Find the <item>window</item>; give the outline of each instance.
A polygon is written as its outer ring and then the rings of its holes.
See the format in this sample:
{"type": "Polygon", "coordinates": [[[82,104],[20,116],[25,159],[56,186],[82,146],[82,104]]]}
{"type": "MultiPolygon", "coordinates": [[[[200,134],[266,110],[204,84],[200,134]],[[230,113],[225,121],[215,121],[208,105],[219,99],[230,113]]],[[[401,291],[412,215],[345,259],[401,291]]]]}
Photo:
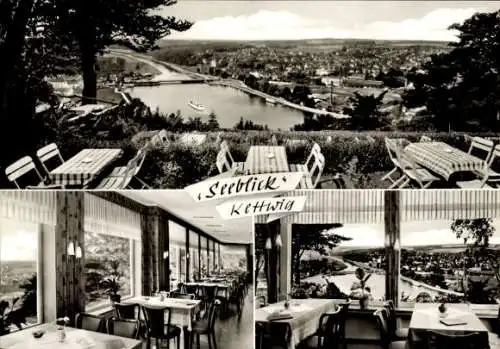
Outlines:
{"type": "Polygon", "coordinates": [[[296,297],[314,297],[343,298],[348,296],[354,299],[360,299],[366,297],[371,300],[380,301],[385,299],[385,277],[386,270],[383,226],[358,225],[306,224],[302,225],[294,224],[292,228],[292,293],[296,297]]]}
{"type": "Polygon", "coordinates": [[[212,252],[212,240],[208,239],[207,240],[207,271],[208,275],[211,275],[213,272],[212,257],[213,259],[212,252]]]}
{"type": "Polygon", "coordinates": [[[223,246],[223,251],[221,251],[222,259],[222,263],[224,271],[242,271],[246,270],[246,248],[243,246],[231,246],[223,246]]]}
{"type": "Polygon", "coordinates": [[[202,236],[201,239],[201,247],[200,245],[201,251],[200,253],[201,257],[201,277],[203,278],[208,276],[207,271],[208,262],[207,249],[207,238],[202,236]]]}
{"type": "Polygon", "coordinates": [[[132,270],[133,260],[133,242],[131,239],[105,234],[89,232],[85,232],[84,240],[85,272],[86,309],[96,308],[102,305],[108,304],[109,298],[106,282],[116,282],[118,289],[118,293],[122,298],[130,296],[133,294],[134,279],[132,270]]]}
{"type": "Polygon", "coordinates": [[[199,242],[198,240],[198,236],[199,235],[194,232],[190,231],[189,233],[190,235],[189,239],[190,247],[190,280],[197,280],[199,276],[199,267],[198,246],[199,242]]]}
{"type": "Polygon", "coordinates": [[[220,272],[219,267],[218,248],[219,244],[215,242],[214,243],[214,258],[213,256],[214,264],[214,273],[218,273],[220,272]]]}
{"type": "Polygon", "coordinates": [[[171,221],[169,221],[169,244],[170,274],[171,282],[170,289],[176,289],[179,283],[182,283],[186,281],[186,229],[182,226],[171,221]]]}
{"type": "Polygon", "coordinates": [[[14,331],[40,322],[42,317],[39,310],[41,295],[38,278],[40,274],[38,269],[39,241],[39,225],[7,220],[0,220],[1,233],[0,238],[0,313],[4,312],[6,320],[0,319],[0,335],[14,331]],[[15,326],[14,318],[20,321],[21,327],[15,326]]]}
{"type": "Polygon", "coordinates": [[[478,219],[443,221],[404,223],[401,228],[401,246],[400,279],[399,285],[400,301],[404,303],[427,302],[435,302],[485,304],[496,304],[495,300],[500,297],[499,287],[500,233],[498,232],[499,222],[488,218],[478,219]]]}

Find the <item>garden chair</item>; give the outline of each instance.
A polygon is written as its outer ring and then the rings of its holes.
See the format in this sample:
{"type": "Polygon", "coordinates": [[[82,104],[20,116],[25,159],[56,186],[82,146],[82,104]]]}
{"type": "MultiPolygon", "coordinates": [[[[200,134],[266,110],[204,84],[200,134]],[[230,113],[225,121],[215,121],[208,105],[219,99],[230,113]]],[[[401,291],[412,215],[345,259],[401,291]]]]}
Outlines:
{"type": "Polygon", "coordinates": [[[500,159],[500,145],[496,145],[493,149],[489,157],[488,161],[485,161],[484,170],[480,171],[474,171],[474,173],[478,178],[468,181],[461,181],[457,182],[457,186],[464,189],[486,189],[500,186],[500,173],[497,172],[492,168],[498,159],[500,159]],[[491,183],[494,186],[490,186],[491,183]]]}
{"type": "Polygon", "coordinates": [[[313,158],[316,154],[320,154],[321,150],[320,146],[316,143],[314,143],[310,153],[304,164],[290,164],[289,166],[291,171],[294,172],[310,172],[313,159],[313,158]]]}
{"type": "Polygon", "coordinates": [[[58,185],[47,185],[44,183],[44,179],[35,165],[32,158],[29,156],[24,156],[7,167],[5,171],[7,177],[10,182],[14,183],[17,189],[51,189],[62,188],[58,185]],[[28,178],[40,182],[36,185],[30,185],[22,186],[18,181],[23,177],[27,177],[27,176],[35,178],[28,178]]]}
{"type": "MultiPolygon", "coordinates": [[[[309,170],[307,167],[300,167],[304,173],[304,175],[301,179],[299,183],[299,188],[304,189],[314,189],[318,184],[320,180],[325,166],[325,162],[324,155],[319,152],[315,151],[312,154],[311,160],[307,159],[312,164],[309,170]]],[[[296,167],[291,167],[292,171],[299,172],[296,167]]]]}
{"type": "Polygon", "coordinates": [[[493,151],[494,142],[491,140],[486,139],[479,137],[473,137],[470,146],[468,150],[468,154],[473,155],[484,160],[486,162],[488,161],[493,151]]]}
{"type": "Polygon", "coordinates": [[[275,135],[273,134],[271,138],[270,142],[272,146],[277,146],[278,144],[278,142],[275,135]]]}
{"type": "Polygon", "coordinates": [[[112,171],[110,175],[105,178],[97,185],[96,189],[121,189],[130,188],[130,184],[133,179],[137,180],[141,185],[140,189],[149,188],[151,187],[137,176],[142,166],[147,153],[146,148],[144,147],[139,149],[136,155],[130,160],[126,166],[116,167],[112,171]]]}
{"type": "Polygon", "coordinates": [[[60,164],[64,163],[64,160],[60,152],[58,147],[55,143],[51,143],[51,144],[45,146],[39,149],[36,153],[37,156],[43,168],[47,175],[51,172],[47,166],[47,162],[48,162],[56,157],[59,161],[59,165],[60,164]]]}
{"type": "Polygon", "coordinates": [[[436,177],[426,169],[417,165],[411,155],[405,152],[404,149],[399,149],[398,154],[397,152],[399,162],[401,165],[401,169],[404,175],[397,182],[397,188],[405,188],[413,183],[417,184],[419,188],[423,189],[427,188],[435,182],[440,180],[440,178],[436,177]]]}
{"type": "Polygon", "coordinates": [[[398,172],[402,172],[402,167],[399,161],[398,156],[399,150],[401,146],[399,145],[404,141],[401,139],[393,139],[385,137],[385,144],[390,158],[394,166],[394,168],[381,178],[383,182],[384,181],[389,180],[391,183],[390,189],[398,186],[400,182],[402,177],[396,178],[392,177],[398,172]]]}
{"type": "Polygon", "coordinates": [[[243,172],[244,168],[244,162],[235,162],[230,152],[229,146],[226,141],[222,141],[220,145],[220,150],[217,156],[216,164],[218,169],[221,174],[227,171],[232,170],[243,172]]]}
{"type": "Polygon", "coordinates": [[[432,142],[432,139],[429,137],[425,135],[423,135],[422,137],[421,135],[420,142],[432,142]]]}

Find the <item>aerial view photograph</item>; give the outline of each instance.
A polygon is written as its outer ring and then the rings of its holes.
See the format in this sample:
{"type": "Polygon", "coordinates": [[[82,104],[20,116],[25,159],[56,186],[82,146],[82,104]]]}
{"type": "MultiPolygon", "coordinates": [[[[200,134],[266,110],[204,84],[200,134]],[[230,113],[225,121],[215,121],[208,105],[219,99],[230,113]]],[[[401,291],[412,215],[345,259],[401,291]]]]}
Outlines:
{"type": "Polygon", "coordinates": [[[0,76],[2,131],[1,183],[3,188],[83,188],[87,189],[180,188],[215,176],[296,171],[304,172],[303,188],[495,188],[498,184],[499,131],[498,74],[499,1],[227,1],[165,0],[142,4],[92,0],[81,5],[72,1],[8,0],[1,3],[0,51],[3,58],[0,76]],[[322,154],[315,166],[308,162],[311,152],[322,154]],[[311,180],[314,166],[319,170],[318,180],[311,180]],[[254,161],[270,164],[265,168],[255,168],[254,161]]]}

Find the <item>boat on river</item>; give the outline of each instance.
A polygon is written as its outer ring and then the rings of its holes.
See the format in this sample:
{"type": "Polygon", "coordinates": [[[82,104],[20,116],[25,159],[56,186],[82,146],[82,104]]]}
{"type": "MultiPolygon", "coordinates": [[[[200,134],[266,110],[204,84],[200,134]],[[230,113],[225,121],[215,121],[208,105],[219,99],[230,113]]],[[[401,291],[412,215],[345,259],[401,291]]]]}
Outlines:
{"type": "Polygon", "coordinates": [[[206,112],[208,111],[208,107],[202,104],[199,104],[192,101],[189,101],[187,104],[193,109],[199,112],[206,112]]]}

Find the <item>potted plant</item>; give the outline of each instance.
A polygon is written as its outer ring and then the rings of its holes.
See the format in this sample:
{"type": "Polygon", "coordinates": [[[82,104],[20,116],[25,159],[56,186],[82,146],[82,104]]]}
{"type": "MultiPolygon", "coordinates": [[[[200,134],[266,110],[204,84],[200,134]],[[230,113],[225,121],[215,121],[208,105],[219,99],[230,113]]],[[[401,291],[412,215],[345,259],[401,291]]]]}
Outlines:
{"type": "Polygon", "coordinates": [[[354,290],[351,294],[351,298],[359,300],[361,310],[362,309],[367,309],[369,301],[371,297],[370,289],[367,285],[368,280],[372,274],[366,274],[363,268],[356,268],[355,275],[359,282],[354,283],[350,290],[354,290]]]}
{"type": "Polygon", "coordinates": [[[101,286],[106,290],[106,294],[110,297],[111,302],[115,303],[119,303],[121,300],[121,295],[118,294],[121,288],[121,284],[120,281],[122,274],[119,269],[119,261],[111,261],[111,274],[103,280],[102,279],[101,286]]]}

